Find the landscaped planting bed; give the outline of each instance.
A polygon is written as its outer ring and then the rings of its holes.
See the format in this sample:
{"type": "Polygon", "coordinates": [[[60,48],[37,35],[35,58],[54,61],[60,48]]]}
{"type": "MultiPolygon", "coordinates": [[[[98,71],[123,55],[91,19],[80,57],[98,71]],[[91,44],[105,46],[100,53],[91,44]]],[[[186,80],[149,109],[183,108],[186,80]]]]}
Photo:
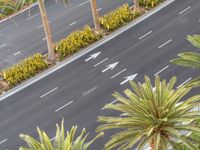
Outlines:
{"type": "Polygon", "coordinates": [[[72,32],[71,34],[64,39],[63,39],[56,44],[55,51],[58,53],[59,57],[60,60],[64,59],[67,56],[77,52],[82,48],[83,48],[98,40],[102,37],[102,34],[100,32],[96,32],[88,26],[85,26],[83,29],[72,32]]]}
{"type": "Polygon", "coordinates": [[[3,78],[9,85],[11,87],[22,82],[23,81],[35,75],[39,72],[47,68],[48,67],[48,63],[47,65],[46,61],[41,54],[37,53],[38,54],[34,54],[34,55],[27,58],[26,58],[19,63],[6,69],[2,71],[2,76],[3,78]]]}

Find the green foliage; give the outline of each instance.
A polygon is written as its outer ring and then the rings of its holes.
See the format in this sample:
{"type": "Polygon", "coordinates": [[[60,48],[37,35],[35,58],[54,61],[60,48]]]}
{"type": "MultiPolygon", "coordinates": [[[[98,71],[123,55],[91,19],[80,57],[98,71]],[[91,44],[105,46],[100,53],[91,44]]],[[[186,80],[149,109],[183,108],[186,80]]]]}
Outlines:
{"type": "Polygon", "coordinates": [[[124,5],[120,7],[113,11],[109,12],[109,13],[104,15],[104,16],[99,18],[100,24],[102,27],[108,31],[113,31],[122,26],[131,21],[135,18],[141,15],[141,12],[139,11],[135,11],[135,12],[130,9],[128,5],[129,4],[124,4],[124,5]]]}
{"type": "Polygon", "coordinates": [[[34,55],[27,58],[26,58],[19,63],[15,65],[10,67],[7,69],[2,71],[2,75],[4,80],[7,81],[10,86],[13,86],[23,81],[24,80],[29,78],[33,76],[44,69],[48,67],[48,66],[41,54],[37,53],[38,54],[34,54],[34,55]]]}
{"type": "Polygon", "coordinates": [[[85,47],[98,40],[102,37],[102,34],[100,33],[98,33],[93,30],[88,26],[85,26],[82,30],[78,30],[73,32],[68,36],[64,39],[63,39],[56,44],[55,50],[58,54],[60,59],[64,59],[65,57],[74,53],[80,50],[80,49],[85,47]]]}
{"type": "Polygon", "coordinates": [[[150,79],[145,75],[145,82],[136,84],[135,82],[131,81],[130,83],[133,90],[127,89],[124,91],[125,97],[120,94],[116,92],[112,95],[119,101],[114,104],[108,104],[103,108],[120,112],[120,115],[116,116],[102,116],[98,117],[98,122],[104,123],[97,128],[97,131],[102,131],[109,130],[118,129],[116,134],[112,135],[110,140],[106,143],[105,148],[107,150],[115,149],[117,148],[121,149],[126,150],[132,149],[135,144],[139,147],[136,149],[141,150],[147,145],[154,145],[154,150],[167,150],[170,146],[175,146],[179,140],[187,147],[191,150],[198,150],[197,146],[184,134],[184,131],[189,131],[197,133],[200,133],[200,126],[194,126],[194,122],[200,119],[200,115],[199,111],[191,111],[195,106],[199,105],[200,99],[200,95],[196,95],[191,97],[187,99],[184,98],[186,94],[188,94],[192,88],[187,88],[183,86],[176,89],[174,86],[176,82],[176,78],[173,76],[167,84],[166,80],[161,81],[158,75],[155,79],[154,84],[152,84],[150,79]],[[179,102],[184,101],[181,103],[179,102]]]}
{"type": "Polygon", "coordinates": [[[85,150],[89,149],[90,145],[97,139],[102,136],[103,136],[103,132],[98,134],[96,137],[91,140],[92,141],[86,142],[86,141],[88,137],[89,133],[88,134],[84,128],[81,133],[78,137],[75,138],[76,133],[77,129],[77,126],[73,126],[70,131],[67,131],[67,134],[66,134],[64,126],[64,122],[63,120],[60,128],[57,124],[57,126],[56,135],[54,140],[52,142],[50,139],[48,135],[43,131],[38,128],[37,129],[39,136],[40,141],[38,141],[32,137],[28,135],[20,134],[20,136],[27,144],[29,148],[22,147],[21,146],[19,150],[85,150]]]}
{"type": "Polygon", "coordinates": [[[141,6],[148,8],[154,7],[158,5],[161,1],[162,3],[162,0],[139,0],[140,7],[141,6]]]}

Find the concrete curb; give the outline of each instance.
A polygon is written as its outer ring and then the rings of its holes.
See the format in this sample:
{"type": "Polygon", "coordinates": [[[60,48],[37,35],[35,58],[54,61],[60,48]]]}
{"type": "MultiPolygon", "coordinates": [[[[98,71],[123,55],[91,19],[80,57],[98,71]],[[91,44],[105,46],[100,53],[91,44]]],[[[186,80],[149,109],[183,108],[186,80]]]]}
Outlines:
{"type": "Polygon", "coordinates": [[[10,90],[4,93],[0,96],[0,101],[1,101],[10,96],[20,91],[34,83],[49,75],[63,67],[67,65],[81,57],[90,52],[94,50],[98,47],[106,43],[112,39],[116,37],[137,24],[141,22],[152,15],[156,13],[176,0],[167,0],[161,4],[145,14],[141,16],[135,20],[131,22],[125,26],[119,29],[108,36],[97,42],[88,47],[81,51],[73,55],[73,56],[58,64],[36,76],[26,81],[10,90]]]}

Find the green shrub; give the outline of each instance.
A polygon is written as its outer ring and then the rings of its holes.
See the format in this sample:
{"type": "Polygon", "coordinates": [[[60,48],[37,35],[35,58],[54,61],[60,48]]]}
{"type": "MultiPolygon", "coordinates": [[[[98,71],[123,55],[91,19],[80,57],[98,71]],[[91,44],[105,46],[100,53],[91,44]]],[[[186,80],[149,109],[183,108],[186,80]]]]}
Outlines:
{"type": "Polygon", "coordinates": [[[154,7],[158,5],[162,0],[140,0],[139,2],[140,6],[143,6],[147,8],[152,7],[154,7]]]}
{"type": "Polygon", "coordinates": [[[2,71],[2,75],[4,80],[11,86],[13,86],[21,82],[26,79],[31,77],[38,73],[40,71],[48,67],[48,66],[41,54],[37,53],[38,54],[34,54],[34,55],[27,58],[26,58],[19,63],[15,65],[10,67],[7,69],[2,71]]]}
{"type": "Polygon", "coordinates": [[[129,4],[124,4],[124,5],[120,7],[115,10],[110,12],[107,14],[105,14],[102,18],[101,16],[99,20],[101,25],[101,26],[108,31],[113,31],[127,23],[131,21],[135,18],[139,16],[140,15],[142,14],[139,12],[135,12],[130,9],[128,5],[129,4]]]}
{"type": "Polygon", "coordinates": [[[67,37],[64,39],[63,39],[56,44],[55,50],[58,54],[60,59],[62,59],[69,55],[70,55],[78,51],[82,48],[83,48],[87,46],[95,41],[96,41],[102,37],[102,34],[98,33],[93,30],[88,26],[85,26],[82,30],[78,30],[73,32],[67,37]]]}

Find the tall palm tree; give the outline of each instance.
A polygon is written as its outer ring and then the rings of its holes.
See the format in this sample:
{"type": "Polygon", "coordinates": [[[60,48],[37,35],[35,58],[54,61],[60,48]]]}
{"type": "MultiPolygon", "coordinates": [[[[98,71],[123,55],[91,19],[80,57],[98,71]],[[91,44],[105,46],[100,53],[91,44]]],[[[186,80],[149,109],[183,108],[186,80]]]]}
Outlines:
{"type": "Polygon", "coordinates": [[[199,105],[200,95],[196,95],[190,98],[185,100],[184,97],[192,88],[180,87],[177,89],[173,87],[176,82],[176,78],[174,77],[166,84],[166,80],[160,81],[160,77],[156,76],[154,85],[152,85],[151,80],[145,75],[145,81],[142,85],[141,83],[130,82],[133,91],[127,88],[124,92],[126,96],[126,98],[116,92],[112,95],[119,101],[114,104],[108,104],[102,109],[107,109],[114,110],[120,112],[121,116],[102,116],[98,117],[98,121],[102,123],[97,129],[98,133],[100,131],[118,129],[116,134],[112,135],[110,140],[105,144],[105,149],[108,150],[119,148],[121,150],[125,150],[132,149],[134,145],[137,145],[138,150],[142,150],[147,145],[151,146],[152,150],[167,150],[170,146],[174,147],[179,140],[191,150],[198,150],[184,133],[183,135],[183,131],[194,131],[200,133],[200,127],[195,127],[193,123],[196,120],[200,118],[200,115],[198,111],[191,112],[191,109],[197,105],[199,105]],[[180,103],[183,99],[184,101],[180,103]]]}
{"type": "Polygon", "coordinates": [[[57,124],[57,126],[56,135],[53,141],[51,140],[50,139],[46,133],[38,128],[37,129],[39,135],[40,141],[38,141],[32,137],[28,135],[20,134],[20,137],[27,143],[28,147],[20,147],[20,149],[18,150],[87,150],[94,141],[98,138],[102,136],[103,136],[103,132],[102,132],[95,137],[95,138],[88,142],[85,142],[89,134],[88,134],[84,128],[81,133],[78,137],[75,138],[75,135],[77,130],[77,126],[73,126],[69,132],[68,131],[66,136],[65,134],[64,123],[64,121],[62,121],[61,126],[60,128],[57,124]]]}
{"type": "Polygon", "coordinates": [[[97,4],[96,0],[90,0],[91,7],[93,18],[93,20],[96,31],[99,31],[100,29],[99,15],[97,9],[97,4]]]}
{"type": "MultiPolygon", "coordinates": [[[[173,63],[184,67],[188,67],[194,69],[200,69],[200,53],[194,52],[184,52],[177,55],[180,57],[172,60],[170,61],[173,63]]],[[[188,37],[187,35],[187,40],[194,46],[198,48],[200,48],[200,35],[189,35],[188,37]]],[[[188,84],[185,85],[196,86],[200,86],[200,75],[199,77],[194,79],[195,80],[191,80],[188,84]]]]}
{"type": "Polygon", "coordinates": [[[136,11],[140,9],[139,4],[139,0],[133,0],[134,6],[134,10],[136,10],[136,11]]]}

